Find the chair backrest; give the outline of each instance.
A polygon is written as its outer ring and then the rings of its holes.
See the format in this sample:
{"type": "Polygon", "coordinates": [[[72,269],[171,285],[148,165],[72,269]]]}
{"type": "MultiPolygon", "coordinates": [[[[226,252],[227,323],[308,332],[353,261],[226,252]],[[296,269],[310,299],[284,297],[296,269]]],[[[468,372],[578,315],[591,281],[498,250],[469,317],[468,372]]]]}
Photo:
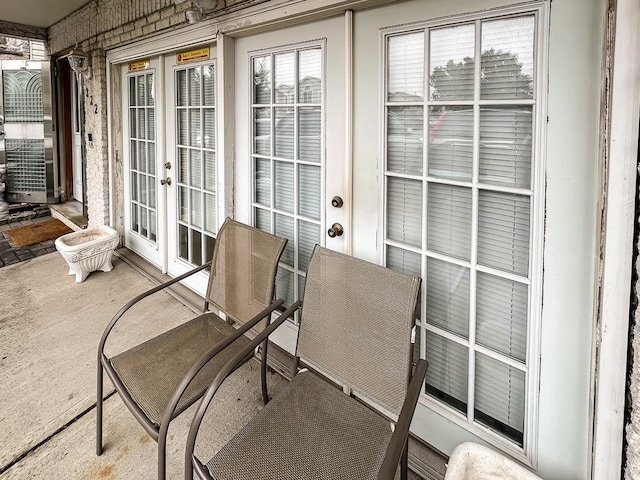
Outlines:
{"type": "Polygon", "coordinates": [[[298,341],[297,353],[302,361],[350,390],[355,394],[370,400],[394,414],[398,415],[406,394],[408,384],[412,351],[411,333],[415,320],[414,315],[421,279],[320,247],[316,246],[311,259],[307,274],[298,341]]]}
{"type": "Polygon", "coordinates": [[[274,283],[279,260],[286,244],[287,240],[262,231],[231,219],[227,218],[218,233],[215,244],[206,299],[213,305],[227,314],[234,320],[244,323],[266,308],[273,300],[274,283]]]}

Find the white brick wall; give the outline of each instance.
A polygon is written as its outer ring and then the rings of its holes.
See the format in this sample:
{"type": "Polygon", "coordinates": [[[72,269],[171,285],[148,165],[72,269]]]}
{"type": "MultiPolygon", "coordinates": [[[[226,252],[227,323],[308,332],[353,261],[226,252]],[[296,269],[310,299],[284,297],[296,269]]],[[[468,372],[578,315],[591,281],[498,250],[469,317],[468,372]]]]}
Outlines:
{"type": "MultiPolygon", "coordinates": [[[[49,48],[52,55],[61,54],[76,46],[91,55],[92,76],[84,82],[85,96],[86,174],[86,190],[89,227],[109,223],[109,187],[107,119],[106,50],[133,42],[161,31],[186,25],[185,10],[192,8],[189,0],[175,6],[174,0],[95,0],[48,29],[49,48]],[[91,144],[87,138],[90,133],[92,138],[91,144]]],[[[268,0],[217,0],[217,5],[206,14],[211,15],[224,9],[238,9],[268,0]]],[[[116,213],[116,223],[121,224],[121,213],[116,213]]],[[[117,192],[116,197],[122,199],[121,192],[117,192]]],[[[116,188],[123,188],[120,183],[116,188]]]]}

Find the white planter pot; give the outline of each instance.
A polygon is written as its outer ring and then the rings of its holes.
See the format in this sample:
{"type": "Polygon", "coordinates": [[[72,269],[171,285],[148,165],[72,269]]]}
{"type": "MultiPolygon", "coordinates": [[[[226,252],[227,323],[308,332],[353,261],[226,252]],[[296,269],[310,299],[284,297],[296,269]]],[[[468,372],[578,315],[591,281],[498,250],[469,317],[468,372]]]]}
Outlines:
{"type": "Polygon", "coordinates": [[[498,452],[479,444],[471,442],[466,442],[458,445],[453,451],[449,460],[444,480],[542,480],[538,476],[498,452]]]}
{"type": "Polygon", "coordinates": [[[119,242],[119,235],[113,228],[104,226],[94,227],[81,231],[70,233],[59,237],[55,242],[56,248],[69,265],[69,275],[76,275],[76,283],[82,283],[90,272],[98,270],[105,272],[111,271],[113,267],[111,261],[112,254],[119,242]]]}

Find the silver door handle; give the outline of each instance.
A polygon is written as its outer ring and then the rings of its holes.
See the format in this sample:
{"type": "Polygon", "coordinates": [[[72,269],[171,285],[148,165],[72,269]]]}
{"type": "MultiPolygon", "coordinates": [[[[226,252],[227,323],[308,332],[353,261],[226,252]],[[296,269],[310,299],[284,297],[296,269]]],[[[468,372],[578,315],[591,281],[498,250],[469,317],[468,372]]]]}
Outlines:
{"type": "Polygon", "coordinates": [[[167,185],[171,185],[171,178],[167,177],[169,178],[159,180],[161,181],[160,182],[160,183],[162,186],[167,185]]]}

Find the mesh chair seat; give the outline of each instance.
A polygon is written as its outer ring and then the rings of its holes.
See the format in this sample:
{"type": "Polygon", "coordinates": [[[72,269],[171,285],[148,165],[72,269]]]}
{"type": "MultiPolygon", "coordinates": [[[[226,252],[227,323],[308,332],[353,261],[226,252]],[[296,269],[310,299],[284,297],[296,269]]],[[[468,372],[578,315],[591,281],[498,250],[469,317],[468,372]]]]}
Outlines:
{"type": "Polygon", "coordinates": [[[338,478],[369,479],[376,478],[392,433],[390,422],[338,389],[309,372],[296,375],[288,386],[274,399],[205,466],[216,480],[246,480],[250,479],[279,480],[333,480],[338,478]]]}
{"type": "MultiPolygon", "coordinates": [[[[234,327],[229,324],[213,313],[206,313],[110,359],[111,364],[134,401],[157,428],[160,424],[166,408],[173,394],[188,371],[199,358],[212,347],[235,331],[234,327]]],[[[182,396],[172,417],[176,417],[198,399],[203,393],[222,366],[250,341],[247,337],[242,336],[217,355],[198,373],[182,396]]]]}

